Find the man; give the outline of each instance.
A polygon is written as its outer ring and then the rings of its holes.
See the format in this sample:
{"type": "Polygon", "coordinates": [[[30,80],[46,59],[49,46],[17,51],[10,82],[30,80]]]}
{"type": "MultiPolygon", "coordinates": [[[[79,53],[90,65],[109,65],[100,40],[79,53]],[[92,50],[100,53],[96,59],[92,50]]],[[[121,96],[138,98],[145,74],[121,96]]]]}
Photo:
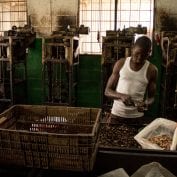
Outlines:
{"type": "Polygon", "coordinates": [[[158,72],[156,66],[152,64],[148,61],[151,51],[152,44],[150,39],[146,36],[142,36],[136,40],[132,49],[132,56],[125,59],[121,59],[116,62],[114,66],[113,71],[107,83],[105,91],[105,95],[113,99],[114,100],[111,112],[111,123],[115,123],[124,120],[127,122],[135,121],[144,116],[144,111],[147,110],[150,105],[154,102],[154,98],[156,90],[156,84],[158,72]]]}

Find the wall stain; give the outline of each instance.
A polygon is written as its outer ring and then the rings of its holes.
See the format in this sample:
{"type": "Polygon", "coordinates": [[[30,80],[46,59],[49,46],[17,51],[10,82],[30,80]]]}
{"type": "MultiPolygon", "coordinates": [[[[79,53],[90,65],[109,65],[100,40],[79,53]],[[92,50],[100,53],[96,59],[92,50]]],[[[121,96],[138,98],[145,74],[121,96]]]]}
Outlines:
{"type": "Polygon", "coordinates": [[[169,10],[164,8],[159,8],[157,12],[156,21],[157,19],[156,23],[156,27],[157,26],[159,27],[161,31],[165,31],[168,30],[166,31],[172,30],[170,31],[177,30],[177,23],[176,25],[177,18],[173,17],[175,16],[170,15],[169,11],[168,13],[169,10]]]}
{"type": "MultiPolygon", "coordinates": [[[[33,14],[30,14],[30,20],[31,24],[34,28],[34,30],[38,33],[38,37],[39,36],[43,34],[46,34],[52,31],[56,31],[66,29],[69,24],[70,26],[71,27],[76,27],[77,25],[77,18],[76,13],[71,12],[71,11],[60,9],[52,11],[51,15],[47,15],[37,14],[37,13],[33,8],[32,10],[33,14]],[[49,31],[45,29],[50,29],[50,31],[49,31]]],[[[50,14],[49,12],[46,14],[50,14]]]]}
{"type": "Polygon", "coordinates": [[[51,26],[51,17],[49,16],[43,16],[40,20],[40,25],[45,26],[51,26]]]}

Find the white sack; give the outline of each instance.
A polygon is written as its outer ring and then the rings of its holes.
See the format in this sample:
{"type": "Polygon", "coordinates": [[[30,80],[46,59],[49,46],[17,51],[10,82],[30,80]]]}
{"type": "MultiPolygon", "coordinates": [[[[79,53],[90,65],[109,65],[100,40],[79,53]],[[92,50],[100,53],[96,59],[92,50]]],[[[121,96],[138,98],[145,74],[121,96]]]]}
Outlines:
{"type": "Polygon", "coordinates": [[[119,169],[114,170],[104,174],[98,177],[129,177],[129,176],[123,168],[119,168],[119,169]]]}
{"type": "Polygon", "coordinates": [[[163,167],[160,163],[156,162],[154,162],[144,165],[137,170],[131,177],[175,177],[175,175],[173,175],[170,171],[163,167]]]}
{"type": "Polygon", "coordinates": [[[170,146],[170,150],[176,150],[177,142],[177,123],[174,121],[169,120],[164,118],[157,118],[149,124],[137,134],[134,138],[142,147],[144,149],[155,149],[162,150],[164,149],[156,144],[152,143],[148,140],[148,139],[155,136],[162,135],[167,135],[172,138],[172,143],[170,146]]]}

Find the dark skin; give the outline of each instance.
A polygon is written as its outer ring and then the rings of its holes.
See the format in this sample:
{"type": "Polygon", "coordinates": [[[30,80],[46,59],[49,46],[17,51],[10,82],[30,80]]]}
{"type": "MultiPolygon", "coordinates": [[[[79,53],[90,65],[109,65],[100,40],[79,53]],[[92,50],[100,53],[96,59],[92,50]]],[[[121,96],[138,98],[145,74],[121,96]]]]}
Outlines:
{"type": "MultiPolygon", "coordinates": [[[[105,91],[105,95],[110,98],[114,99],[121,99],[124,104],[128,106],[132,106],[133,105],[137,107],[138,111],[142,112],[146,109],[154,102],[154,98],[156,90],[156,84],[158,73],[156,66],[150,63],[149,68],[148,66],[147,77],[148,81],[147,90],[147,98],[142,102],[134,102],[134,100],[132,100],[131,96],[126,94],[122,93],[116,91],[116,87],[119,79],[119,73],[125,61],[125,59],[120,59],[115,63],[112,74],[108,80],[105,91]]],[[[134,46],[132,50],[132,54],[130,62],[130,68],[134,71],[139,71],[143,66],[145,62],[148,58],[150,54],[151,50],[146,50],[139,46],[134,46]]]]}

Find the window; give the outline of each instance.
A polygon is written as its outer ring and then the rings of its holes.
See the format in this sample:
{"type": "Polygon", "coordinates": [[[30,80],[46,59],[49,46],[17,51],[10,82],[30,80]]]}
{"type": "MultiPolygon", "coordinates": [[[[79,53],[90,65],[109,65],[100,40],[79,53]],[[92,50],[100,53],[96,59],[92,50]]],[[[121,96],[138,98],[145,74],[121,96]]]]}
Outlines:
{"type": "Polygon", "coordinates": [[[80,47],[81,53],[86,53],[101,54],[102,51],[101,46],[101,42],[102,36],[106,36],[106,30],[116,30],[131,27],[136,27],[140,25],[147,28],[147,35],[151,36],[153,29],[153,18],[154,0],[80,0],[80,25],[82,24],[90,28],[90,33],[87,35],[81,35],[81,43],[80,47]]]}
{"type": "Polygon", "coordinates": [[[1,0],[0,3],[0,35],[1,37],[4,33],[2,32],[10,30],[13,27],[11,26],[23,27],[26,23],[27,25],[27,1],[25,0],[1,0]]]}

